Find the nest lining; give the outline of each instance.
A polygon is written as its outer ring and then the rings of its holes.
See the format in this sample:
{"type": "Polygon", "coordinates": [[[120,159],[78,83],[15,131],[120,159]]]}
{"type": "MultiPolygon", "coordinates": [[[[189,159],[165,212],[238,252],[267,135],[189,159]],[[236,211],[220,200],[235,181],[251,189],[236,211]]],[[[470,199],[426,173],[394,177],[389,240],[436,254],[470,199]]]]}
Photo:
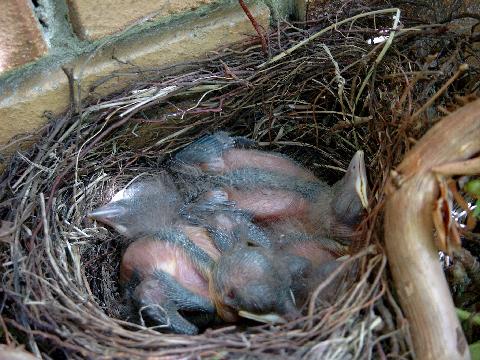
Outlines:
{"type": "MultiPolygon", "coordinates": [[[[318,20],[304,30],[285,23],[267,37],[270,55],[279,54],[305,39],[307,45],[259,69],[266,60],[256,39],[234,47],[222,49],[207,60],[158,69],[132,69],[127,76],[135,78],[130,88],[100,101],[72,105],[71,110],[45,127],[38,142],[28,151],[15,156],[2,178],[1,218],[5,219],[0,255],[3,268],[0,333],[8,344],[26,344],[29,350],[46,358],[85,358],[192,357],[205,356],[217,358],[271,356],[335,359],[390,357],[407,358],[412,356],[408,331],[386,271],[386,257],[381,246],[383,185],[388,173],[422,134],[441,116],[444,109],[450,109],[478,90],[478,68],[473,67],[450,86],[447,92],[434,96],[472,54],[470,34],[409,19],[404,21],[404,26],[417,27],[414,38],[407,31],[398,33],[390,44],[369,45],[366,41],[392,26],[391,12],[374,16],[367,15],[312,40],[308,37],[332,24],[329,19],[318,20]],[[359,265],[358,274],[333,305],[316,303],[314,293],[305,317],[285,325],[241,328],[229,326],[208,330],[199,336],[165,335],[127,321],[117,282],[121,250],[118,235],[84,218],[88,211],[108,201],[115,192],[137,177],[157,172],[173,152],[205,134],[219,129],[256,140],[263,147],[288,154],[315,172],[317,176],[331,183],[341,176],[355,150],[361,148],[365,151],[372,192],[372,209],[360,228],[363,238],[352,251],[359,265]],[[434,62],[427,64],[424,54],[440,53],[434,62]],[[431,105],[417,114],[429,100],[431,105]]],[[[337,14],[339,21],[360,13],[361,5],[337,11],[331,3],[325,11],[337,14]]]]}

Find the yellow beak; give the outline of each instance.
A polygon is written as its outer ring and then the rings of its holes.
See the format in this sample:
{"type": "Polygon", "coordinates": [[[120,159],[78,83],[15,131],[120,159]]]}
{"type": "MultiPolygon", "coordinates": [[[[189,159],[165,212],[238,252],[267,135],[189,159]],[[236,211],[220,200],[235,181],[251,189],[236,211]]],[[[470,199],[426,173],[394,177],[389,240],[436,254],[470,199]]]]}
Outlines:
{"type": "Polygon", "coordinates": [[[255,314],[242,310],[241,309],[238,313],[239,316],[245,318],[257,321],[262,323],[275,324],[283,324],[287,322],[286,320],[277,314],[272,313],[266,314],[255,314]]]}
{"type": "Polygon", "coordinates": [[[355,190],[361,200],[362,206],[366,209],[368,208],[368,204],[367,183],[366,171],[364,157],[364,153],[361,149],[355,154],[350,163],[348,171],[356,173],[355,180],[355,190]]]}

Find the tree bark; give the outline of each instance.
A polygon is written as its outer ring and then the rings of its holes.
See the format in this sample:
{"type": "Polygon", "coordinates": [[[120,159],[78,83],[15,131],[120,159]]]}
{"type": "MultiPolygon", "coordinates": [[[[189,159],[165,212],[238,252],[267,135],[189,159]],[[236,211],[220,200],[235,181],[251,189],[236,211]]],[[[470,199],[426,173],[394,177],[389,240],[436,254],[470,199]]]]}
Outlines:
{"type": "Polygon", "coordinates": [[[396,289],[403,309],[409,322],[415,352],[417,359],[470,359],[468,346],[458,319],[445,277],[440,264],[438,252],[433,242],[433,224],[432,215],[433,205],[438,195],[438,186],[432,168],[439,165],[464,160],[476,155],[480,152],[480,99],[457,110],[443,119],[425,134],[391,175],[386,185],[385,239],[388,258],[396,289]]]}

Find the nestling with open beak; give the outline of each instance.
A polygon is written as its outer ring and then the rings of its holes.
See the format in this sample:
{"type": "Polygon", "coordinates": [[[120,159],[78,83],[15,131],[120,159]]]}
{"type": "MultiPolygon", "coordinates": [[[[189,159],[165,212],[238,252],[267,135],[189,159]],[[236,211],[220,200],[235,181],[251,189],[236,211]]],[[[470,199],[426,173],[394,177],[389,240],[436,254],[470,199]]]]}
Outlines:
{"type": "Polygon", "coordinates": [[[312,234],[325,236],[348,242],[354,233],[364,208],[368,208],[367,185],[363,151],[358,151],[353,157],[344,177],[331,187],[318,179],[311,172],[284,155],[252,149],[252,142],[245,139],[229,137],[226,133],[221,132],[204,137],[185,148],[176,155],[173,168],[180,174],[209,174],[208,183],[203,176],[201,181],[209,186],[216,186],[216,193],[223,192],[222,197],[240,209],[250,213],[255,221],[262,224],[287,219],[296,219],[302,223],[306,231],[312,234]]]}

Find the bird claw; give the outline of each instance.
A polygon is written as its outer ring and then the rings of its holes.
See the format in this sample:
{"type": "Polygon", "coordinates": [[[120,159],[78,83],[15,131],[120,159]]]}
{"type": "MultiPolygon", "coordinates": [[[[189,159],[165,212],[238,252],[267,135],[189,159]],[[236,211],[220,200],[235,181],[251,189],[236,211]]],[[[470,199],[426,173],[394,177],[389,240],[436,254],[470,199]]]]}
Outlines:
{"type": "Polygon", "coordinates": [[[153,324],[155,328],[161,329],[183,334],[198,334],[198,327],[182,316],[179,312],[183,311],[214,316],[215,312],[215,308],[210,300],[190,291],[184,287],[169,275],[161,271],[155,271],[152,277],[150,277],[138,284],[133,293],[133,297],[137,305],[142,325],[149,324],[153,324]]]}
{"type": "Polygon", "coordinates": [[[148,324],[153,324],[152,328],[171,332],[181,334],[194,335],[198,334],[199,330],[198,327],[191,323],[180,315],[173,305],[169,304],[163,305],[157,304],[141,303],[139,306],[139,315],[142,326],[146,326],[148,324]]]}
{"type": "Polygon", "coordinates": [[[155,271],[153,275],[163,290],[168,296],[169,300],[175,304],[178,310],[192,311],[193,312],[209,313],[213,314],[215,311],[214,305],[210,300],[191,291],[180,284],[171,276],[161,271],[155,271]]]}

